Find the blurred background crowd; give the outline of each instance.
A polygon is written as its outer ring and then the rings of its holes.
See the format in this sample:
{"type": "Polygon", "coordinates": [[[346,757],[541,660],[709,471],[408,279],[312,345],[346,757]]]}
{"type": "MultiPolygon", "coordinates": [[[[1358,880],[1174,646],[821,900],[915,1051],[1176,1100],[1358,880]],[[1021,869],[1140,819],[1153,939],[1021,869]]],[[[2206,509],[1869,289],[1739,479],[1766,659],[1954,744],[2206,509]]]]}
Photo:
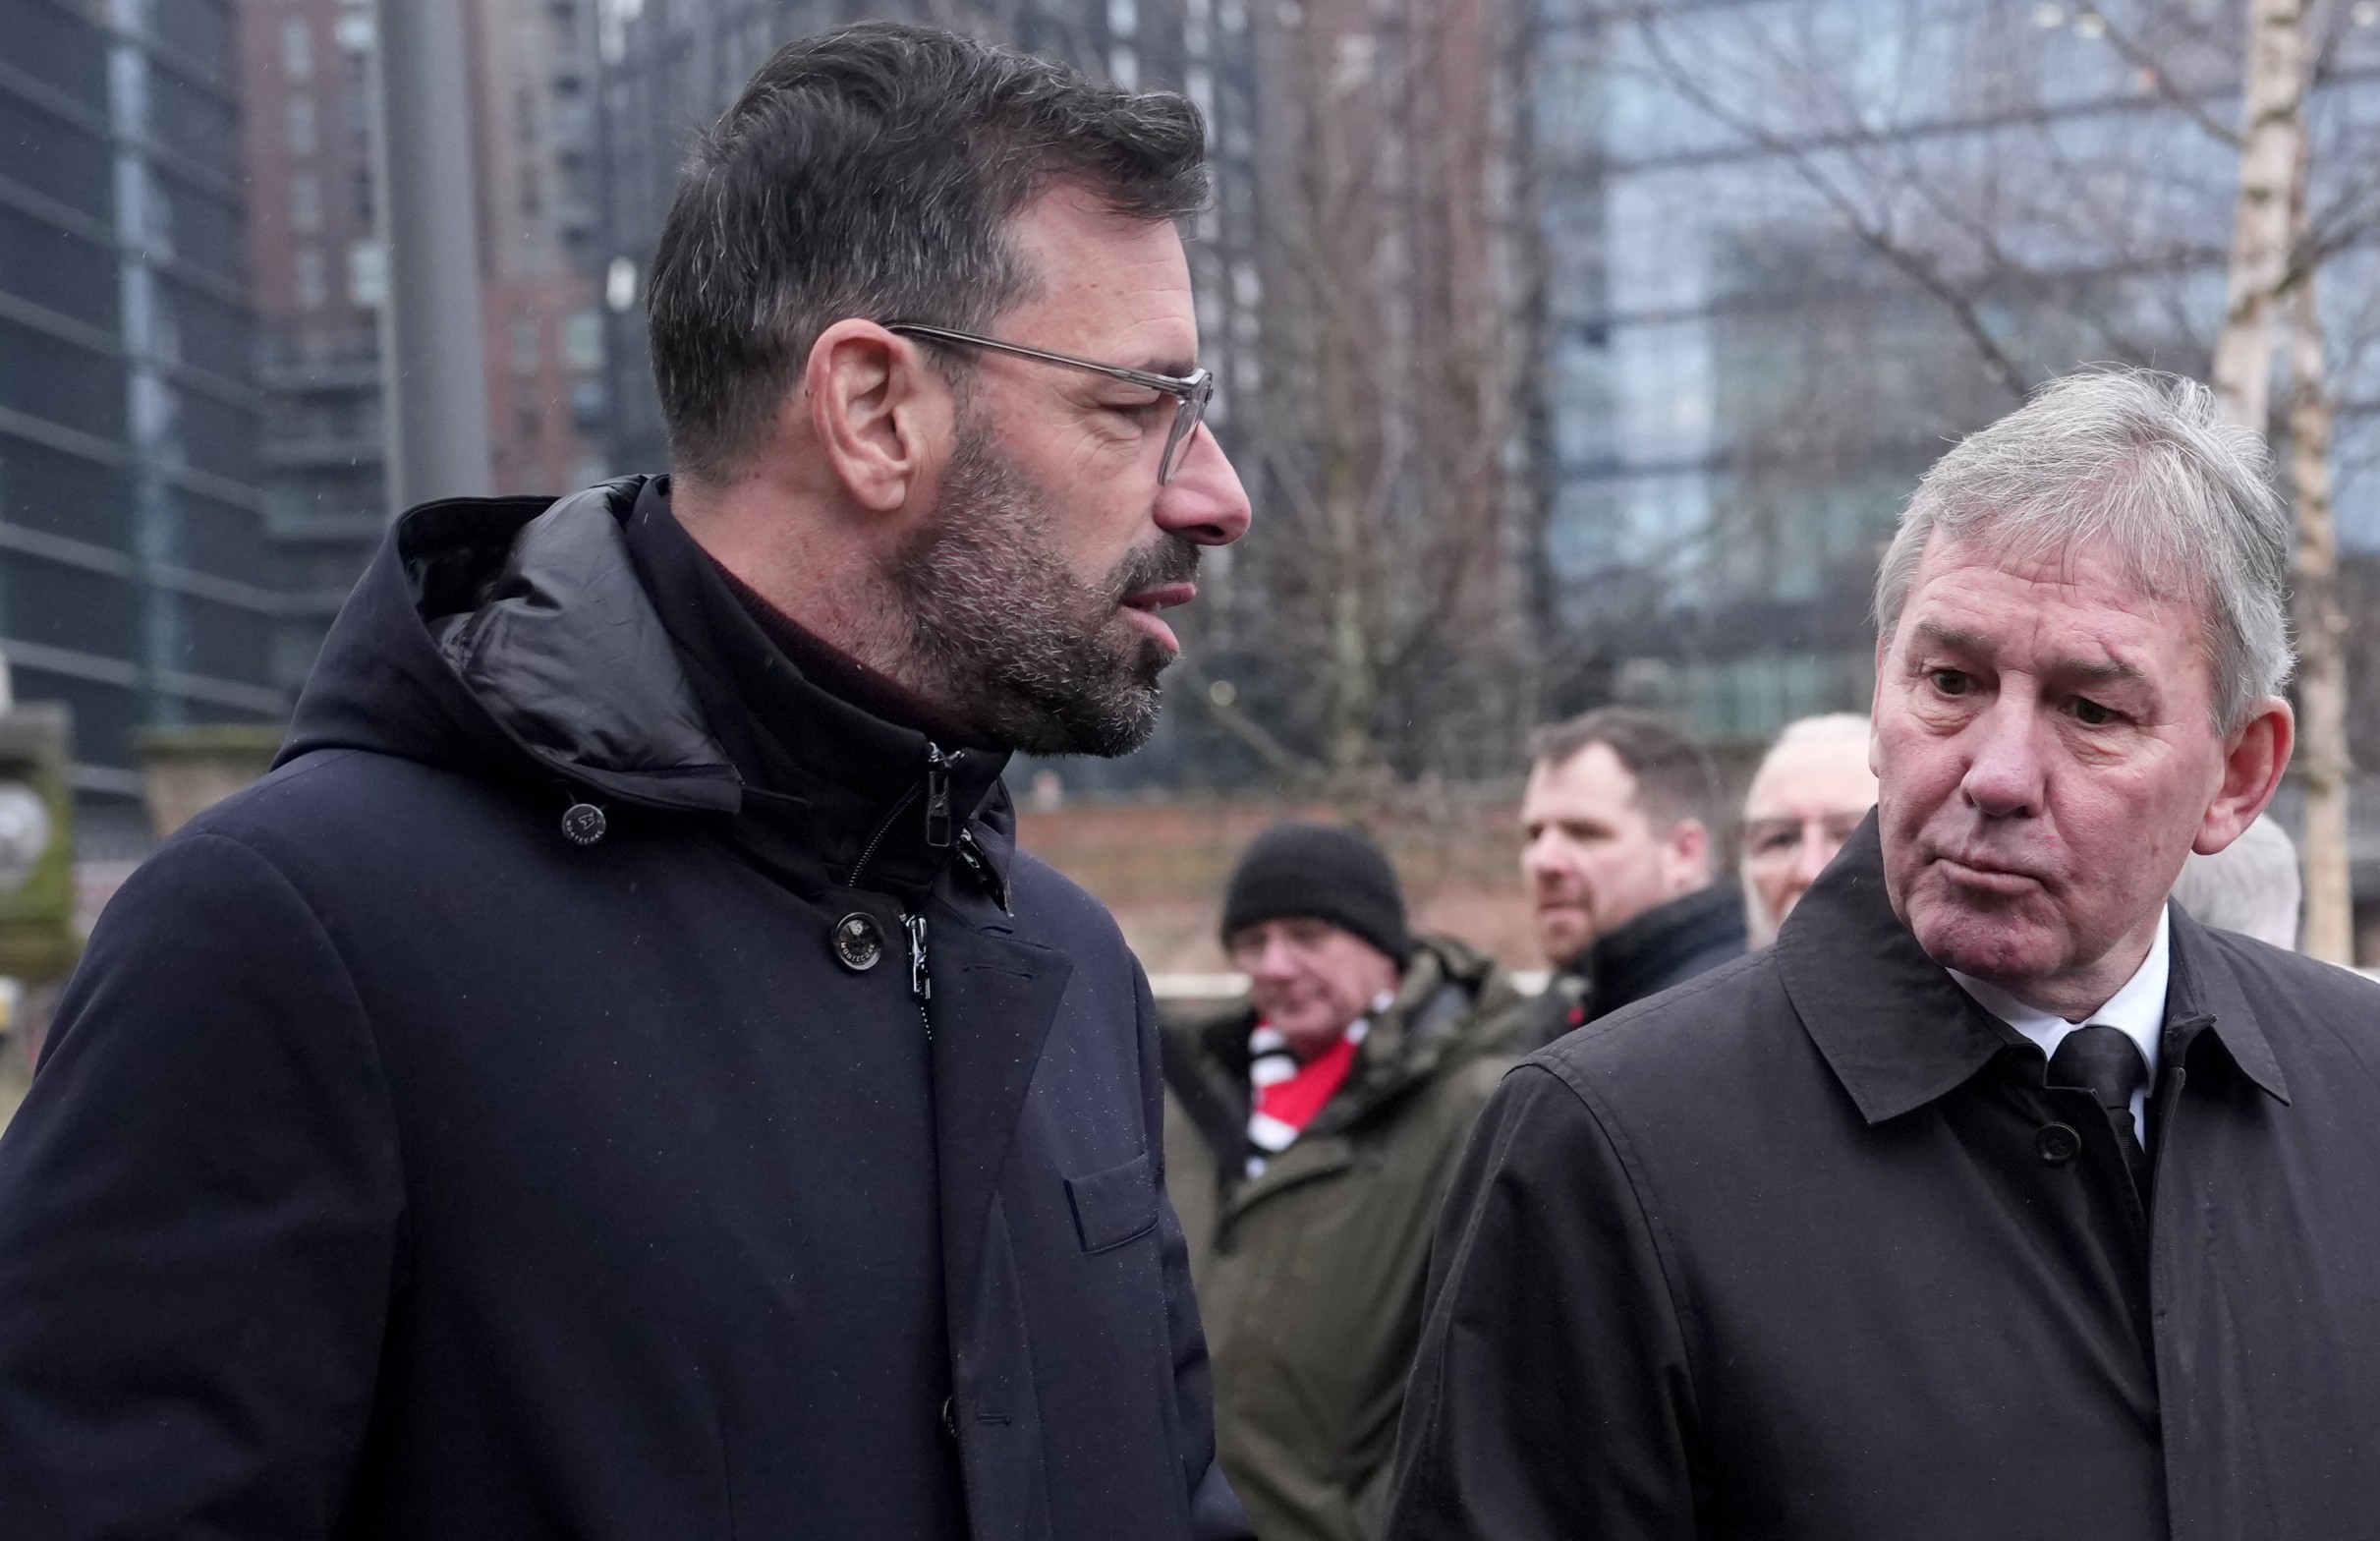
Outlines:
{"type": "Polygon", "coordinates": [[[1252,491],[1257,533],[1211,562],[1157,738],[1126,760],[1018,763],[1023,840],[1107,899],[1167,995],[1233,989],[1217,925],[1227,875],[1256,831],[1291,815],[1363,825],[1391,858],[1416,921],[1525,973],[1550,963],[1520,868],[1531,731],[1603,705],[1653,710],[1692,737],[1714,768],[1710,869],[1724,881],[1763,838],[1741,819],[1759,761],[1788,721],[1866,709],[1873,638],[1864,599],[1895,513],[1940,449],[2076,364],[2124,360],[2208,378],[2272,434],[2300,531],[2301,769],[2276,812],[2305,851],[2302,940],[2334,961],[2380,962],[2380,0],[2280,5],[2295,53],[2250,58],[2249,5],[2206,0],[438,0],[455,25],[399,80],[371,0],[0,0],[0,642],[14,693],[0,726],[0,959],[17,1061],[93,911],[164,830],[263,768],[328,623],[406,486],[391,435],[391,185],[427,176],[443,262],[416,276],[422,311],[474,348],[466,458],[487,490],[547,494],[664,461],[643,344],[643,280],[682,149],[778,42],[870,15],[932,21],[1195,99],[1212,126],[1218,197],[1190,234],[1216,425],[1252,491]]]}

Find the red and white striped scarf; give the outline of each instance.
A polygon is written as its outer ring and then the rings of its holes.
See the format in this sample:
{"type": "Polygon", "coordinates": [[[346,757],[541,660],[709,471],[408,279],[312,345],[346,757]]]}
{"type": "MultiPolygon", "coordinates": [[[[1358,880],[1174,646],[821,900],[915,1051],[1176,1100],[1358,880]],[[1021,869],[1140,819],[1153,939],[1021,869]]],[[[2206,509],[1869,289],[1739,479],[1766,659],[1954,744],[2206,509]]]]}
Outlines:
{"type": "MultiPolygon", "coordinates": [[[[1291,1052],[1284,1035],[1261,1020],[1250,1034],[1252,1099],[1246,1134],[1256,1151],[1247,1158],[1247,1174],[1252,1178],[1264,1172],[1271,1158],[1287,1149],[1343,1084],[1370,1026],[1368,1017],[1357,1017],[1330,1048],[1301,1064],[1291,1052]]],[[[1393,999],[1388,995],[1374,1004],[1377,1011],[1393,999]]]]}

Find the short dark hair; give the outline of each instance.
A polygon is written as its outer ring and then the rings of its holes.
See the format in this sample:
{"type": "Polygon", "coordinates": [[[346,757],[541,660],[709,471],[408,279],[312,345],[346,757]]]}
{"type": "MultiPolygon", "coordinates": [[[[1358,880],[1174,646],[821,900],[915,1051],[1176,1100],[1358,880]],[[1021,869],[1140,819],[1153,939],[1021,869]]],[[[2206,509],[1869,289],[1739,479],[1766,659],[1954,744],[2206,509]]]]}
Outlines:
{"type": "Polygon", "coordinates": [[[1203,120],[1188,99],[1171,93],[1131,93],[1090,81],[1060,65],[926,27],[870,22],[784,45],[757,72],[735,103],[700,142],[683,175],[658,243],[647,293],[652,359],[675,471],[713,482],[730,477],[751,454],[824,328],[849,315],[980,330],[1034,291],[1035,277],[1014,254],[1005,226],[1019,209],[1053,181],[1078,180],[1119,214],[1156,221],[1194,213],[1208,198],[1203,120]]]}
{"type": "Polygon", "coordinates": [[[1692,818],[1716,832],[1714,814],[1719,801],[1716,770],[1700,743],[1673,718],[1640,708],[1612,705],[1537,730],[1529,745],[1534,765],[1558,767],[1593,745],[1604,744],[1636,780],[1639,800],[1651,817],[1668,828],[1692,818]]]}

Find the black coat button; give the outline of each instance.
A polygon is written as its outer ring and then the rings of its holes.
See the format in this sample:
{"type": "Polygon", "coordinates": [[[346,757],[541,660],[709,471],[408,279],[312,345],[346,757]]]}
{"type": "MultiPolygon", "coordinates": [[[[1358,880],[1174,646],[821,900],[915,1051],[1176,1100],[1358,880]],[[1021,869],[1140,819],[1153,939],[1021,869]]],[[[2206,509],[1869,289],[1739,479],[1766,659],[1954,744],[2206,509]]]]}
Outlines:
{"type": "Polygon", "coordinates": [[[607,817],[599,806],[586,802],[578,802],[569,807],[562,817],[562,831],[567,839],[579,846],[591,846],[602,838],[607,828],[607,817]]]}
{"type": "Polygon", "coordinates": [[[947,1436],[955,1441],[958,1436],[955,1414],[955,1398],[946,1397],[940,1406],[940,1420],[947,1436]]]}
{"type": "Polygon", "coordinates": [[[2044,1162],[2053,1165],[2061,1165],[2070,1161],[2081,1151],[2081,1139],[2073,1128],[2062,1122],[2052,1122],[2041,1127],[2036,1133],[2035,1142],[2037,1153],[2044,1162]]]}
{"type": "Polygon", "coordinates": [[[836,922],[831,933],[831,943],[838,961],[846,968],[855,972],[870,970],[880,961],[884,950],[882,935],[875,918],[863,912],[852,912],[836,922]]]}

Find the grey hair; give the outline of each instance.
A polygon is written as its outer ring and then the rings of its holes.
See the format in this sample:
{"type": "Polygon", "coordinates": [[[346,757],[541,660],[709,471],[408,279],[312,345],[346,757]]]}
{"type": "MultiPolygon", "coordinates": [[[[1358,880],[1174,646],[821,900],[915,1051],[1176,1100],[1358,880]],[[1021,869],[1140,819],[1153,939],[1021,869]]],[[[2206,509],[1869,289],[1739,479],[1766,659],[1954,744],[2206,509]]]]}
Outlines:
{"type": "Polygon", "coordinates": [[[2204,611],[2217,731],[2236,732],[2258,701],[2280,693],[2294,666],[2287,615],[2292,521],[2270,481],[2270,458],[2260,433],[2224,420],[2213,393],[2196,381],[2137,369],[2112,369],[2064,376],[2040,387],[2025,405],[1958,443],[1924,475],[1879,566],[1873,609],[1882,638],[1893,637],[1922,553],[1934,533],[1987,543],[2005,557],[2032,561],[2099,541],[2110,543],[2145,592],[2162,599],[2188,598],[2204,611]]]}

